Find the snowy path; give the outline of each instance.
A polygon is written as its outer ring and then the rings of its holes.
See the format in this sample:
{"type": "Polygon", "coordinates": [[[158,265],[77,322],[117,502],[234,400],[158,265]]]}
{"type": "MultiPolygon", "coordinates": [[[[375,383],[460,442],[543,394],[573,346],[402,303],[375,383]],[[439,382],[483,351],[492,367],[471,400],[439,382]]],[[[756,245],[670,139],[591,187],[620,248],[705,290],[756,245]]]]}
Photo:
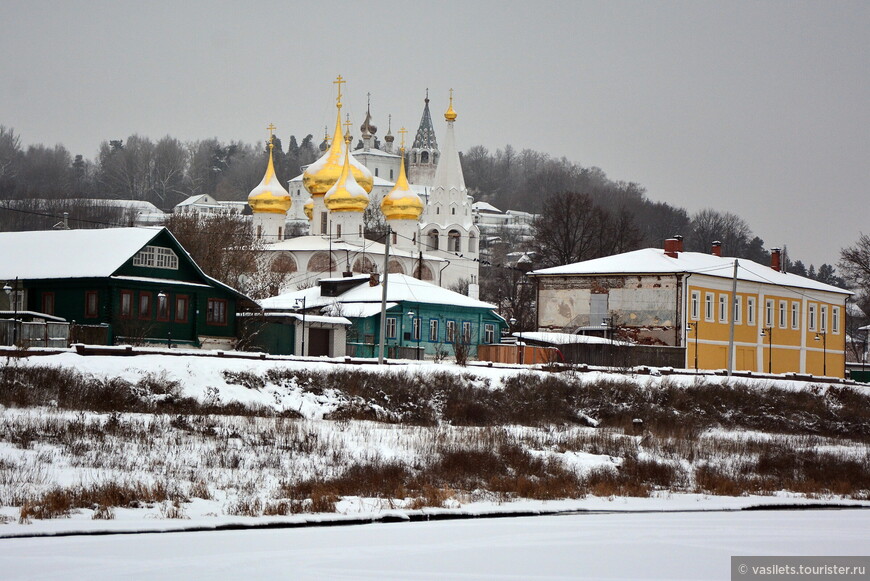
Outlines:
{"type": "Polygon", "coordinates": [[[870,528],[870,510],[813,510],[801,511],[625,514],[607,514],[372,525],[326,528],[0,540],[0,569],[4,580],[40,579],[45,580],[190,580],[194,579],[391,580],[556,580],[566,579],[697,580],[730,579],[730,555],[867,555],[869,547],[865,534],[870,528]]]}

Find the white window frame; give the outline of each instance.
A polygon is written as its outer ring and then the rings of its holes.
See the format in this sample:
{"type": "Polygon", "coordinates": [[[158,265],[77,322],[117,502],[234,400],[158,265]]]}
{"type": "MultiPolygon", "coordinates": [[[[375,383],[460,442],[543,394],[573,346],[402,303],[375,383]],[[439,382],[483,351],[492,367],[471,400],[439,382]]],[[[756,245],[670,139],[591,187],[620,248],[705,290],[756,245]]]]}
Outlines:
{"type": "Polygon", "coordinates": [[[135,255],[133,259],[133,266],[178,270],[179,266],[178,261],[178,257],[172,249],[166,247],[154,246],[146,246],[135,255]]]}
{"type": "Polygon", "coordinates": [[[774,319],[774,299],[766,299],[765,304],[765,319],[764,317],[766,327],[773,327],[774,319]]]}
{"type": "Polygon", "coordinates": [[[718,298],[719,310],[719,319],[720,323],[727,323],[728,321],[727,317],[728,313],[728,295],[723,294],[719,294],[718,298]]]}
{"type": "Polygon", "coordinates": [[[778,307],[778,318],[779,328],[785,329],[787,326],[788,321],[787,316],[787,301],[780,299],[778,307]]]}
{"type": "Polygon", "coordinates": [[[397,322],[395,317],[386,317],[386,338],[391,339],[395,339],[396,337],[397,326],[396,324],[397,322]]]}
{"type": "Polygon", "coordinates": [[[694,290],[691,293],[691,299],[690,306],[691,304],[690,318],[697,321],[700,316],[700,291],[694,290]]]}
{"type": "Polygon", "coordinates": [[[820,331],[823,333],[827,332],[828,328],[828,305],[820,305],[820,331]]]}
{"type": "Polygon", "coordinates": [[[453,343],[456,338],[456,321],[452,320],[447,320],[445,328],[445,341],[448,343],[453,343]]]}
{"type": "Polygon", "coordinates": [[[705,320],[709,322],[714,322],[713,299],[714,293],[708,292],[705,295],[705,320]]]}
{"type": "Polygon", "coordinates": [[[463,321],[461,325],[461,333],[462,341],[467,344],[471,344],[472,333],[471,322],[467,321],[463,321]]]}
{"type": "Polygon", "coordinates": [[[429,324],[429,342],[437,342],[439,339],[439,323],[438,319],[430,319],[429,324]]]}
{"type": "Polygon", "coordinates": [[[836,334],[840,334],[840,311],[839,307],[832,307],[831,312],[831,329],[832,333],[836,334]]]}
{"type": "Polygon", "coordinates": [[[421,338],[421,331],[422,321],[421,317],[413,317],[413,327],[412,336],[415,341],[419,341],[421,338]]]}
{"type": "Polygon", "coordinates": [[[756,297],[747,297],[747,323],[750,325],[754,325],[756,321],[756,297]]]}
{"type": "Polygon", "coordinates": [[[742,297],[738,294],[734,302],[734,308],[733,312],[734,320],[735,324],[741,324],[742,320],[742,297]]]}
{"type": "Polygon", "coordinates": [[[791,327],[796,330],[800,328],[800,303],[797,301],[791,301],[791,327]]]}
{"type": "Polygon", "coordinates": [[[491,323],[486,323],[484,326],[484,343],[491,344],[495,342],[495,325],[491,323]]]}
{"type": "Polygon", "coordinates": [[[816,304],[808,304],[808,327],[809,331],[815,332],[817,327],[816,312],[816,304]]]}

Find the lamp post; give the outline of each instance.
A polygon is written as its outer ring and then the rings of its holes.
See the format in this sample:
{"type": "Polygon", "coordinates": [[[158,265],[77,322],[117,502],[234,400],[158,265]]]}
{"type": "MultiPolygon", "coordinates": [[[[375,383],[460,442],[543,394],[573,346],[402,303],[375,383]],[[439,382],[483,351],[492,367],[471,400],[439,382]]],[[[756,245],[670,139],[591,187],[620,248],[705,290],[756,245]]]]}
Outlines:
{"type": "Polygon", "coordinates": [[[304,358],[305,354],[305,339],[306,323],[305,319],[306,297],[304,297],[295,299],[294,308],[296,310],[302,309],[302,326],[301,349],[301,354],[304,358]]]}
{"type": "Polygon", "coordinates": [[[695,345],[694,354],[694,366],[696,373],[698,370],[698,322],[688,322],[686,330],[694,333],[694,341],[695,345]]]}
{"type": "Polygon", "coordinates": [[[823,347],[823,376],[827,376],[826,369],[826,337],[827,333],[825,330],[820,332],[816,333],[814,340],[817,341],[821,340],[823,347]]]}
{"type": "Polygon", "coordinates": [[[769,341],[768,356],[768,373],[772,375],[772,350],[773,326],[766,326],[761,329],[760,336],[764,337],[767,336],[769,341]]]}
{"type": "Polygon", "coordinates": [[[17,285],[18,279],[16,278],[14,288],[9,286],[8,282],[4,285],[3,289],[13,306],[13,337],[12,344],[13,346],[17,344],[17,330],[18,326],[17,315],[17,302],[18,292],[17,285]]]}

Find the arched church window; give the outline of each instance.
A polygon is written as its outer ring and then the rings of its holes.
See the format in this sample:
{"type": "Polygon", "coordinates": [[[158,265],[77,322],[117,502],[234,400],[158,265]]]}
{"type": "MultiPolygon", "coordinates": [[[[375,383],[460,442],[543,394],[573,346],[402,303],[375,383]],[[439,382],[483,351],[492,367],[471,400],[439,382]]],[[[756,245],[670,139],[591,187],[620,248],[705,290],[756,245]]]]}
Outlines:
{"type": "Polygon", "coordinates": [[[476,236],[472,233],[469,234],[468,247],[468,252],[471,253],[476,253],[477,251],[477,245],[476,236]]]}
{"type": "Polygon", "coordinates": [[[428,163],[429,159],[429,154],[427,151],[423,151],[420,155],[420,162],[426,164],[424,163],[428,163]]]}
{"type": "Polygon", "coordinates": [[[395,259],[391,259],[388,264],[388,273],[405,274],[405,270],[401,263],[395,259]]]}
{"type": "Polygon", "coordinates": [[[448,234],[448,251],[453,252],[460,252],[460,245],[461,235],[459,231],[455,230],[451,230],[448,234]]]}
{"type": "Polygon", "coordinates": [[[428,234],[428,248],[431,250],[439,250],[439,234],[437,230],[433,229],[428,234]]]}

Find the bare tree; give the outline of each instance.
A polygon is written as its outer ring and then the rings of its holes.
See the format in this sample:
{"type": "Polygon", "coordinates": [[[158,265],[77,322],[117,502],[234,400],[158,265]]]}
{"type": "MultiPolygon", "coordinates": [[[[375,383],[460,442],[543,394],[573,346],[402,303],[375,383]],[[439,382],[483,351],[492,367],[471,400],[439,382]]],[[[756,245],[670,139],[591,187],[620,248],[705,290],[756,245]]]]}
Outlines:
{"type": "Polygon", "coordinates": [[[536,251],[542,266],[546,267],[572,263],[600,256],[604,229],[605,213],[595,205],[589,195],[576,192],[565,192],[549,196],[545,201],[541,212],[533,225],[536,251]]]}
{"type": "Polygon", "coordinates": [[[691,223],[691,234],[688,241],[689,249],[698,252],[709,252],[713,241],[721,241],[723,254],[730,256],[743,257],[749,246],[752,233],[747,223],[740,217],[732,213],[723,213],[709,208],[700,211],[693,216],[691,223]]]}
{"type": "Polygon", "coordinates": [[[864,312],[870,314],[870,235],[862,233],[854,245],[842,250],[839,265],[847,280],[853,284],[858,293],[857,304],[864,312]]]}
{"type": "Polygon", "coordinates": [[[268,255],[263,251],[262,244],[253,234],[250,219],[236,214],[191,214],[173,214],[168,217],[165,225],[173,234],[206,274],[256,299],[273,295],[287,277],[287,272],[272,269],[268,255]]]}
{"type": "Polygon", "coordinates": [[[185,171],[189,153],[180,141],[167,135],[157,142],[153,151],[153,161],[151,167],[151,180],[152,191],[149,197],[166,211],[187,196],[187,191],[184,186],[185,171]]]}

